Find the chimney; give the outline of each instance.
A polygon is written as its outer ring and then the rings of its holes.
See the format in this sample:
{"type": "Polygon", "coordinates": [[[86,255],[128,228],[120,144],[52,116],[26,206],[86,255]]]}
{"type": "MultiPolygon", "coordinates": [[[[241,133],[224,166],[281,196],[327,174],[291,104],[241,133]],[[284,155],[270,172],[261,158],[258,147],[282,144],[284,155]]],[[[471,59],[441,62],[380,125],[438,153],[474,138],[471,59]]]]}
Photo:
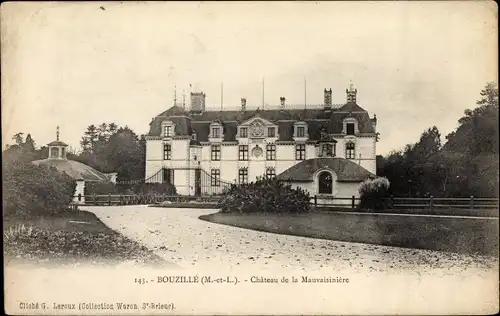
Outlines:
{"type": "Polygon", "coordinates": [[[333,90],[329,89],[330,90],[324,89],[324,109],[327,110],[331,110],[332,104],[332,91],[333,90]]]}
{"type": "Polygon", "coordinates": [[[241,112],[245,112],[246,110],[246,98],[241,98],[241,112]]]}
{"type": "Polygon", "coordinates": [[[206,95],[202,92],[191,92],[191,112],[196,114],[200,114],[204,112],[205,110],[205,103],[206,95]]]}
{"type": "Polygon", "coordinates": [[[286,101],[285,97],[280,97],[280,110],[283,111],[285,110],[285,101],[286,101]]]}
{"type": "Polygon", "coordinates": [[[349,87],[349,89],[346,89],[347,99],[347,103],[356,103],[356,101],[357,89],[355,89],[353,84],[351,83],[349,87]]]}

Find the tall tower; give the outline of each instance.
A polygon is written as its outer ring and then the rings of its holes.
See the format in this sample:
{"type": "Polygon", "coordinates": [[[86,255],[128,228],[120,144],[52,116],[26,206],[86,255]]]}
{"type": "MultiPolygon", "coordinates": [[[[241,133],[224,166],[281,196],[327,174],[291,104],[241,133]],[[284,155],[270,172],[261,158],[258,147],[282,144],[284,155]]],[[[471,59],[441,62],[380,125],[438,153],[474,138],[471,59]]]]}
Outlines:
{"type": "Polygon", "coordinates": [[[356,90],[354,86],[352,83],[349,85],[349,89],[346,89],[347,101],[347,103],[356,103],[357,89],[356,90]]]}

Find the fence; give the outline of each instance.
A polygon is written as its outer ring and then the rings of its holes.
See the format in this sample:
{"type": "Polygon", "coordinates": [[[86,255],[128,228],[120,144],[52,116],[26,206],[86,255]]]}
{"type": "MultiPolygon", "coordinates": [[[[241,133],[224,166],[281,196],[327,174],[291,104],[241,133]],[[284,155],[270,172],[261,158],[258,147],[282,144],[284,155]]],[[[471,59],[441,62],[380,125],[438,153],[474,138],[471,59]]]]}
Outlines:
{"type": "MultiPolygon", "coordinates": [[[[75,196],[76,204],[95,205],[126,205],[149,204],[158,204],[166,202],[179,203],[195,203],[215,204],[220,200],[220,196],[216,195],[198,196],[171,196],[163,194],[145,195],[115,195],[117,194],[97,195],[84,195],[75,196]]],[[[452,208],[463,209],[499,209],[499,199],[495,198],[478,198],[474,197],[464,198],[436,198],[432,197],[426,198],[413,198],[391,197],[386,199],[386,205],[392,209],[448,209],[452,208]]],[[[348,197],[342,197],[320,196],[314,195],[311,199],[311,205],[319,207],[332,207],[357,208],[361,199],[354,196],[348,197]]]]}
{"type": "Polygon", "coordinates": [[[214,204],[219,200],[220,196],[199,196],[201,197],[193,196],[172,196],[164,194],[140,195],[135,194],[131,195],[123,194],[118,195],[116,194],[98,195],[94,194],[92,195],[79,195],[74,197],[75,199],[74,205],[125,205],[158,204],[166,202],[179,203],[212,203],[214,204]]]}
{"type": "MultiPolygon", "coordinates": [[[[431,196],[427,198],[418,198],[392,197],[385,199],[387,207],[391,209],[447,209],[451,208],[470,209],[498,209],[499,205],[499,199],[495,198],[477,198],[472,196],[468,198],[436,198],[431,196]]],[[[315,196],[311,198],[312,205],[324,207],[346,207],[355,208],[359,205],[360,199],[354,196],[348,198],[344,198],[324,196],[315,196]]]]}

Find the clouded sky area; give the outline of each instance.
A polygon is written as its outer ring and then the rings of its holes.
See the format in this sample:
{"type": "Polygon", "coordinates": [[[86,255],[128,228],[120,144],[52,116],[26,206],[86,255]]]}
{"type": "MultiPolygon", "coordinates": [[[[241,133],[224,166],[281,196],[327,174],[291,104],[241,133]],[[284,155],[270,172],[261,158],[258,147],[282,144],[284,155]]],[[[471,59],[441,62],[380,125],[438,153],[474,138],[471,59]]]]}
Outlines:
{"type": "Polygon", "coordinates": [[[251,108],[262,103],[262,78],[265,77],[265,104],[279,104],[279,96],[286,97],[287,103],[304,104],[304,75],[307,79],[307,103],[318,104],[323,103],[323,90],[331,87],[333,103],[345,103],[345,91],[351,79],[358,90],[358,104],[378,118],[378,154],[385,154],[417,140],[424,129],[436,124],[443,136],[455,129],[465,108],[473,108],[486,81],[497,81],[497,8],[494,2],[392,2],[228,3],[44,3],[7,3],[2,5],[2,135],[3,143],[13,143],[12,135],[18,132],[31,133],[39,147],[55,139],[56,126],[60,125],[61,139],[77,149],[87,125],[113,122],[131,127],[138,134],[148,133],[151,118],[172,106],[176,85],[178,100],[182,100],[183,89],[188,103],[190,89],[203,90],[207,96],[207,108],[220,109],[220,84],[224,83],[224,107],[238,107],[243,96],[251,108]]]}

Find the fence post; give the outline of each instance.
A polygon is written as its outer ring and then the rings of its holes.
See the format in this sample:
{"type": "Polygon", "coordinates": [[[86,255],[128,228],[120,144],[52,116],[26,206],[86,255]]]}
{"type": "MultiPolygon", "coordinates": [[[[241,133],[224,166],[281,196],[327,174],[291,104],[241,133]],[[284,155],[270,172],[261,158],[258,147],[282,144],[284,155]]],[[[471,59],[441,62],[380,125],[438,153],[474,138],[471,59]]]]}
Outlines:
{"type": "Polygon", "coordinates": [[[93,201],[94,205],[97,205],[96,193],[94,191],[93,196],[93,201]]]}
{"type": "Polygon", "coordinates": [[[434,199],[432,195],[431,194],[429,204],[431,211],[433,208],[433,203],[434,203],[433,199],[434,199]]]}
{"type": "Polygon", "coordinates": [[[108,204],[110,207],[111,203],[111,195],[112,194],[108,193],[108,204]]]}
{"type": "Polygon", "coordinates": [[[352,202],[351,205],[352,203],[352,208],[355,208],[355,195],[352,195],[352,202]]]}
{"type": "Polygon", "coordinates": [[[390,199],[391,208],[394,208],[394,195],[392,195],[391,194],[390,199]]]}
{"type": "Polygon", "coordinates": [[[314,198],[314,205],[316,208],[317,204],[317,195],[315,195],[314,198]]]}
{"type": "Polygon", "coordinates": [[[125,204],[124,201],[123,196],[124,195],[120,194],[120,203],[121,205],[125,204]]]}
{"type": "Polygon", "coordinates": [[[473,209],[474,209],[474,197],[472,196],[470,196],[470,208],[473,209]]]}

